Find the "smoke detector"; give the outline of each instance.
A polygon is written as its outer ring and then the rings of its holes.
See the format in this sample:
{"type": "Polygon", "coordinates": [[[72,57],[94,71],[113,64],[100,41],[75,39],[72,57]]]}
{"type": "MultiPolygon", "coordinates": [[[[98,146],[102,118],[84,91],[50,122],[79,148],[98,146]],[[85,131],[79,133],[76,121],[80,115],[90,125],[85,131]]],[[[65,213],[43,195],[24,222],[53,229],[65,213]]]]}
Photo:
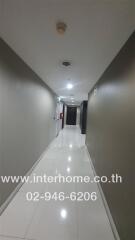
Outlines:
{"type": "Polygon", "coordinates": [[[66,31],[67,27],[66,23],[62,22],[57,22],[56,27],[56,31],[57,29],[58,34],[63,35],[66,31]]]}

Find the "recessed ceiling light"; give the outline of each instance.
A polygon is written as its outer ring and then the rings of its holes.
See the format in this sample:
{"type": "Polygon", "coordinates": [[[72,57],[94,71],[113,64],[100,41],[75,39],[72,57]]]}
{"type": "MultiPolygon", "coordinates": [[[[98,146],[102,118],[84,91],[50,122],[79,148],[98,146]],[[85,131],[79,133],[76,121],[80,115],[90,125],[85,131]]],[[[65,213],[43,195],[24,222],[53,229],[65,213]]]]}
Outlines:
{"type": "Polygon", "coordinates": [[[73,88],[73,84],[69,83],[67,85],[67,89],[72,89],[73,88]]]}

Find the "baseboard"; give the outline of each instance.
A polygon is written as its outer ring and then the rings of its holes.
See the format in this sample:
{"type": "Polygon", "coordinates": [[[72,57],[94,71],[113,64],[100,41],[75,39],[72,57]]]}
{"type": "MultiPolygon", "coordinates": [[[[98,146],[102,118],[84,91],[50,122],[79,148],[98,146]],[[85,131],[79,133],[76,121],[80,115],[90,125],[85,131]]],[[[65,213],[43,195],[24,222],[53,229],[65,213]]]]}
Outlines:
{"type": "MultiPolygon", "coordinates": [[[[1,215],[8,206],[13,199],[24,183],[20,182],[15,188],[13,191],[2,205],[1,204],[0,211],[0,217],[1,215]]],[[[55,137],[50,143],[43,153],[41,154],[39,158],[34,164],[31,168],[26,174],[26,176],[32,175],[31,174],[37,165],[41,160],[47,151],[48,150],[55,139],[55,137]]]]}
{"type": "MultiPolygon", "coordinates": [[[[120,236],[119,235],[115,224],[109,208],[108,204],[103,191],[100,183],[97,183],[98,188],[102,198],[105,209],[109,220],[110,224],[115,240],[120,240],[120,236]]],[[[93,163],[91,159],[90,154],[86,145],[86,149],[90,162],[90,164],[94,173],[94,176],[97,176],[96,171],[94,167],[93,163]]]]}

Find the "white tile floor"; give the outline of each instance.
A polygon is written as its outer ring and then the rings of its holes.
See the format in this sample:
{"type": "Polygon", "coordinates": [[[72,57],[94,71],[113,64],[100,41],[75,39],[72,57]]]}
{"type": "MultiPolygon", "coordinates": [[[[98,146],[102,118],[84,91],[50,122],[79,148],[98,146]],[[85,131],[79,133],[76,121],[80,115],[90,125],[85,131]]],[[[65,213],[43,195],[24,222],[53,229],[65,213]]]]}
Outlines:
{"type": "MultiPolygon", "coordinates": [[[[58,184],[54,183],[48,184],[41,184],[43,183],[34,184],[28,183],[30,184],[24,184],[20,190],[9,205],[0,218],[0,240],[32,239],[33,240],[85,240],[114,240],[114,239],[108,219],[96,184],[86,184],[82,183],[78,184],[58,184]],[[28,191],[43,193],[47,190],[50,192],[64,192],[67,194],[74,191],[90,192],[94,191],[98,193],[98,200],[94,202],[90,201],[74,202],[68,199],[62,202],[60,201],[52,201],[48,202],[41,200],[38,202],[28,202],[25,197],[25,196],[28,191]]],[[[36,167],[33,172],[39,175],[45,174],[54,176],[57,174],[68,175],[67,168],[70,172],[70,175],[81,175],[83,176],[88,175],[93,176],[93,172],[90,164],[89,157],[87,154],[85,144],[85,136],[80,134],[79,128],[70,126],[71,127],[66,127],[52,143],[42,159],[36,167]]]]}

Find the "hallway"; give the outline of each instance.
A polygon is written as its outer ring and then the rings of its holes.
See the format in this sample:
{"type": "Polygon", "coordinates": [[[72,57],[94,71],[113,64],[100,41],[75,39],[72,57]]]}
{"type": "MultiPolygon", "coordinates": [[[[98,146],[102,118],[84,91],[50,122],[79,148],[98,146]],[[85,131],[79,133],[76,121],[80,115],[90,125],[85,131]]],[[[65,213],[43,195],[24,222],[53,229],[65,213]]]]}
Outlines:
{"type": "Polygon", "coordinates": [[[135,239],[134,220],[135,204],[135,159],[135,75],[135,0],[40,0],[0,0],[0,240],[131,240],[135,239]]]}
{"type": "MultiPolygon", "coordinates": [[[[85,240],[114,240],[113,234],[109,222],[103,203],[96,184],[94,183],[89,184],[83,183],[53,183],[47,184],[39,183],[35,184],[29,183],[25,183],[18,192],[2,215],[0,217],[0,240],[30,239],[39,240],[85,240]],[[68,199],[63,200],[65,201],[55,200],[46,201],[42,199],[36,202],[26,200],[26,194],[28,191],[43,193],[47,191],[51,193],[56,192],[63,192],[67,195],[73,192],[97,192],[97,201],[72,201],[68,199]]],[[[81,135],[79,127],[67,126],[60,133],[58,137],[54,139],[48,149],[47,149],[31,174],[31,179],[33,173],[39,176],[45,174],[48,176],[54,176],[60,174],[64,176],[70,175],[73,176],[89,176],[93,177],[93,172],[87,152],[85,144],[85,135],[81,135]]]]}

